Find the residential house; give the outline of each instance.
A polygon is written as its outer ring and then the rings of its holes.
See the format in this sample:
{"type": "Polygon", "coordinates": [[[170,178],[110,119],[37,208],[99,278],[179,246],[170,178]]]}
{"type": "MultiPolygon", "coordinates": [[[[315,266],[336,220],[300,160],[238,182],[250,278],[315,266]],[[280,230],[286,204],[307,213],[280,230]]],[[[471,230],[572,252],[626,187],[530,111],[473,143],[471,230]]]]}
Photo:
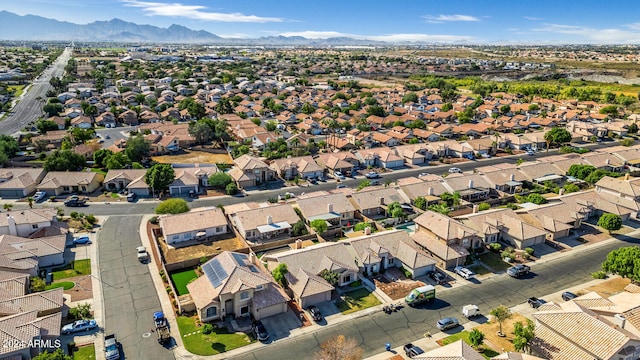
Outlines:
{"type": "Polygon", "coordinates": [[[486,137],[481,137],[468,140],[462,143],[473,149],[475,155],[479,156],[488,155],[494,153],[497,145],[494,138],[489,136],[484,136],[486,137]]]}
{"type": "Polygon", "coordinates": [[[396,155],[404,159],[407,164],[416,165],[428,165],[430,160],[432,159],[433,155],[429,148],[424,144],[412,144],[408,145],[404,145],[395,147],[394,150],[396,155]]]}
{"type": "Polygon", "coordinates": [[[469,145],[463,142],[459,142],[454,140],[445,140],[447,141],[438,142],[437,145],[442,146],[446,149],[444,156],[450,156],[454,157],[463,158],[473,159],[474,155],[474,149],[469,145]]]}
{"type": "Polygon", "coordinates": [[[482,246],[482,239],[478,235],[476,230],[466,225],[459,221],[442,214],[428,210],[413,220],[416,225],[416,231],[411,237],[414,242],[429,255],[437,259],[437,264],[444,268],[452,268],[459,265],[464,264],[469,253],[469,249],[475,249],[482,246]]]}
{"type": "Polygon", "coordinates": [[[615,172],[623,172],[625,167],[624,161],[620,159],[616,156],[609,153],[601,152],[593,152],[593,153],[582,154],[582,159],[591,165],[599,169],[615,172]]]}
{"type": "Polygon", "coordinates": [[[222,210],[217,208],[207,208],[193,209],[186,213],[171,215],[165,215],[160,217],[159,222],[164,237],[167,244],[172,245],[181,242],[196,240],[204,240],[211,237],[229,233],[229,228],[226,217],[222,210]]]}
{"type": "Polygon", "coordinates": [[[47,173],[43,179],[37,187],[37,190],[46,192],[50,196],[57,196],[62,194],[73,193],[89,194],[101,187],[104,179],[104,175],[94,172],[88,172],[84,171],[80,172],[71,172],[53,171],[47,173]]]}
{"type": "Polygon", "coordinates": [[[483,242],[488,244],[500,240],[518,249],[522,249],[544,243],[547,236],[547,232],[526,222],[511,209],[498,209],[494,210],[484,211],[476,214],[472,214],[461,217],[463,223],[476,230],[477,235],[484,236],[483,242]]]}
{"type": "Polygon", "coordinates": [[[630,216],[640,219],[640,178],[635,178],[631,179],[628,175],[623,178],[614,178],[607,176],[604,177],[595,184],[595,192],[601,197],[611,203],[617,204],[628,208],[634,211],[630,216]]]}
{"type": "Polygon", "coordinates": [[[506,141],[507,147],[513,150],[518,150],[523,151],[532,148],[533,142],[523,135],[519,135],[511,133],[505,133],[500,136],[506,141]]]}
{"type": "Polygon", "coordinates": [[[32,137],[31,140],[32,144],[37,148],[41,148],[47,150],[60,149],[63,141],[69,134],[66,130],[55,130],[53,131],[49,131],[45,134],[32,137]]]}
{"type": "Polygon", "coordinates": [[[82,115],[71,119],[70,123],[71,127],[73,127],[83,129],[91,129],[93,126],[93,120],[89,117],[82,115]]]}
{"type": "Polygon", "coordinates": [[[197,164],[193,167],[186,167],[174,165],[175,180],[168,186],[170,195],[189,194],[197,194],[201,192],[201,187],[208,187],[208,178],[212,175],[218,172],[218,168],[213,164],[197,164]]]}
{"type": "Polygon", "coordinates": [[[22,198],[36,191],[36,187],[44,177],[46,172],[41,168],[0,168],[0,197],[4,199],[9,199],[22,198]]]}
{"type": "Polygon", "coordinates": [[[625,165],[629,167],[629,171],[640,171],[640,146],[636,146],[634,147],[616,150],[611,149],[613,155],[619,158],[623,161],[625,165]]]}
{"type": "Polygon", "coordinates": [[[279,204],[276,205],[241,211],[230,214],[230,219],[240,235],[246,240],[254,243],[272,240],[277,238],[281,239],[291,237],[293,225],[300,220],[297,214],[289,204],[279,204]]]}
{"type": "Polygon", "coordinates": [[[502,163],[504,164],[498,164],[491,166],[485,166],[477,169],[479,174],[480,174],[498,191],[513,194],[516,190],[522,186],[527,177],[521,172],[517,168],[514,164],[502,163]]]}
{"type": "Polygon", "coordinates": [[[118,116],[119,121],[123,123],[124,124],[131,126],[135,126],[139,124],[138,117],[137,113],[135,111],[131,110],[126,110],[118,116]]]}
{"type": "Polygon", "coordinates": [[[592,292],[567,302],[561,303],[550,303],[542,305],[533,316],[535,323],[535,336],[531,343],[533,353],[551,360],[590,359],[617,360],[623,359],[630,360],[640,357],[640,335],[638,314],[640,298],[640,294],[621,293],[606,299],[596,293],[592,292]]]}
{"type": "MultiPolygon", "coordinates": [[[[4,260],[0,266],[7,266],[7,263],[12,263],[20,266],[23,264],[29,264],[33,262],[37,263],[36,272],[30,269],[29,274],[36,277],[38,268],[50,267],[64,264],[65,260],[63,255],[66,247],[66,235],[61,235],[38,238],[34,239],[11,235],[0,235],[0,257],[4,260]]],[[[14,267],[15,270],[22,270],[18,267],[14,267]]]]}
{"type": "Polygon", "coordinates": [[[234,160],[234,166],[228,173],[236,182],[239,188],[250,188],[258,186],[267,182],[275,180],[275,172],[265,163],[257,158],[245,154],[234,160]]]}
{"type": "MultiPolygon", "coordinates": [[[[444,346],[436,348],[430,351],[417,355],[411,358],[418,360],[481,360],[485,359],[481,354],[461,339],[444,346]]],[[[519,354],[517,355],[523,355],[516,360],[533,360],[533,358],[525,358],[523,354],[519,354]]],[[[497,357],[492,358],[497,360],[497,357]]]]}
{"type": "Polygon", "coordinates": [[[329,153],[321,154],[316,158],[316,162],[321,166],[325,168],[329,173],[333,174],[338,171],[347,176],[351,176],[355,168],[359,167],[359,161],[356,156],[356,155],[350,152],[338,152],[334,153],[329,153]]]}
{"type": "Polygon", "coordinates": [[[521,173],[522,173],[526,176],[528,181],[539,184],[543,184],[548,181],[559,184],[564,180],[565,172],[556,166],[554,164],[542,161],[529,161],[523,163],[518,167],[521,173]]]}
{"type": "Polygon", "coordinates": [[[56,223],[57,223],[57,211],[52,208],[44,208],[42,209],[27,209],[16,211],[7,212],[6,215],[0,215],[0,235],[4,234],[21,237],[28,237],[32,234],[40,229],[50,227],[56,223]]]}
{"type": "Polygon", "coordinates": [[[350,222],[353,223],[355,216],[355,208],[344,194],[339,193],[329,194],[311,197],[302,197],[297,199],[297,205],[308,224],[315,220],[319,219],[324,220],[328,223],[329,227],[338,226],[343,226],[350,222]]]}
{"type": "Polygon", "coordinates": [[[281,177],[286,180],[290,180],[296,177],[303,178],[318,178],[323,175],[324,171],[314,160],[312,156],[302,156],[300,157],[293,157],[273,160],[269,166],[269,167],[281,177]]]}
{"type": "Polygon", "coordinates": [[[572,229],[578,229],[581,224],[581,215],[564,202],[559,202],[527,209],[527,214],[519,214],[524,220],[533,225],[547,231],[547,238],[551,240],[557,240],[569,236],[572,229]]]}
{"type": "Polygon", "coordinates": [[[436,203],[440,200],[440,196],[444,193],[449,193],[454,192],[446,184],[442,178],[436,175],[429,176],[424,176],[419,178],[419,181],[415,182],[400,184],[400,188],[407,197],[413,201],[418,197],[422,197],[426,200],[428,205],[436,203]]]}
{"type": "Polygon", "coordinates": [[[116,169],[114,170],[109,170],[106,175],[103,185],[106,190],[113,192],[120,192],[121,190],[125,190],[129,193],[134,193],[138,196],[144,197],[151,195],[150,187],[146,184],[145,179],[146,169],[116,169]]]}
{"type": "Polygon", "coordinates": [[[389,204],[396,202],[401,205],[410,203],[410,200],[406,198],[396,189],[392,187],[386,187],[384,188],[377,188],[369,190],[365,189],[352,194],[352,199],[356,208],[366,217],[375,219],[387,217],[386,209],[389,204]]]}
{"type": "Polygon", "coordinates": [[[488,179],[477,173],[453,173],[455,174],[450,174],[445,178],[445,182],[449,188],[453,190],[453,192],[458,192],[461,198],[470,202],[475,202],[487,199],[493,191],[494,186],[486,180],[488,179]]]}
{"type": "Polygon", "coordinates": [[[195,306],[199,319],[204,322],[236,317],[251,317],[258,320],[271,316],[287,312],[287,302],[289,298],[284,292],[274,281],[270,275],[261,270],[260,266],[254,263],[256,258],[254,254],[247,254],[225,251],[200,266],[205,274],[187,285],[191,297],[195,306]]]}
{"type": "Polygon", "coordinates": [[[404,159],[394,153],[396,152],[390,148],[384,147],[382,148],[374,148],[362,150],[358,150],[357,155],[363,167],[369,167],[394,168],[398,168],[404,166],[404,159]]]}

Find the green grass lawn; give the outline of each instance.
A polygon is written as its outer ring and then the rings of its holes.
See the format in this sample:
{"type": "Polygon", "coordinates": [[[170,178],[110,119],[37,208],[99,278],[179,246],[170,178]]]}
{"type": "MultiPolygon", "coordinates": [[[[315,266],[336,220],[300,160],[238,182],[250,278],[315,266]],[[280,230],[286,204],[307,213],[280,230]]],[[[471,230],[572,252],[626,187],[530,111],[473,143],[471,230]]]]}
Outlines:
{"type": "Polygon", "coordinates": [[[51,284],[46,286],[45,289],[45,290],[49,290],[62,287],[64,290],[68,290],[74,287],[75,285],[75,283],[74,282],[66,281],[62,281],[60,282],[53,283],[51,284]]]}
{"type": "Polygon", "coordinates": [[[336,303],[338,308],[343,314],[347,314],[362,310],[367,308],[381,304],[381,303],[370,291],[365,288],[361,288],[356,290],[347,292],[345,294],[345,301],[336,303]]]}
{"type": "Polygon", "coordinates": [[[198,277],[194,270],[181,271],[183,272],[174,273],[170,275],[177,292],[179,296],[180,295],[188,294],[189,292],[187,288],[187,284],[198,277]]]}
{"type": "Polygon", "coordinates": [[[195,318],[179,316],[177,320],[181,338],[186,349],[193,354],[205,356],[218,354],[247,345],[255,341],[245,333],[231,333],[225,328],[220,328],[216,329],[210,334],[206,335],[202,333],[202,327],[197,327],[195,318]],[[191,335],[183,336],[187,334],[193,334],[191,335]],[[191,333],[198,332],[195,334],[191,333]]]}
{"type": "Polygon", "coordinates": [[[15,90],[14,95],[15,99],[16,98],[20,97],[24,90],[25,86],[23,85],[11,85],[13,86],[8,86],[7,90],[15,90]]]}
{"type": "Polygon", "coordinates": [[[491,271],[481,265],[478,265],[470,269],[473,271],[478,275],[483,275],[491,273],[491,271]]]}
{"type": "Polygon", "coordinates": [[[500,255],[492,252],[488,252],[479,256],[479,260],[490,267],[496,272],[504,271],[512,266],[507,263],[500,258],[500,255]]]}
{"type": "Polygon", "coordinates": [[[99,168],[90,168],[91,173],[92,172],[99,173],[103,175],[105,175],[108,173],[104,170],[99,168]]]}
{"type": "Polygon", "coordinates": [[[95,346],[93,345],[89,345],[87,346],[83,346],[78,348],[78,350],[74,352],[73,357],[74,360],[83,360],[96,359],[95,352],[95,346]]]}
{"type": "Polygon", "coordinates": [[[91,274],[91,268],[90,259],[79,260],[73,261],[69,264],[61,268],[54,269],[53,274],[53,280],[59,280],[72,277],[83,275],[87,275],[91,274]]]}
{"type": "MultiPolygon", "coordinates": [[[[453,334],[437,342],[443,346],[453,343],[459,340],[463,340],[467,344],[471,345],[469,338],[469,331],[461,331],[461,332],[453,334]]],[[[481,354],[485,359],[489,359],[500,354],[484,344],[480,346],[485,350],[481,354]]]]}

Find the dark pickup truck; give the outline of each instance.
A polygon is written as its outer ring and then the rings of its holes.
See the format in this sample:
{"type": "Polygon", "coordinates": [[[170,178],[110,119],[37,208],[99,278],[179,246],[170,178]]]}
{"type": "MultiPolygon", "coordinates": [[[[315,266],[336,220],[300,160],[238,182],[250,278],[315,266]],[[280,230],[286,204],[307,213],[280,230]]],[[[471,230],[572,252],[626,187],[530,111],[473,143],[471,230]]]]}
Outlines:
{"type": "Polygon", "coordinates": [[[407,343],[409,344],[405,344],[403,348],[406,356],[410,358],[411,358],[415,357],[424,353],[424,352],[421,348],[416,346],[411,343],[407,343]]]}
{"type": "Polygon", "coordinates": [[[534,297],[530,297],[528,300],[528,304],[533,308],[536,309],[540,307],[542,305],[546,303],[546,301],[545,300],[534,297]]]}
{"type": "Polygon", "coordinates": [[[86,206],[87,198],[81,198],[75,195],[71,196],[64,201],[64,205],[68,207],[79,207],[86,206]]]}

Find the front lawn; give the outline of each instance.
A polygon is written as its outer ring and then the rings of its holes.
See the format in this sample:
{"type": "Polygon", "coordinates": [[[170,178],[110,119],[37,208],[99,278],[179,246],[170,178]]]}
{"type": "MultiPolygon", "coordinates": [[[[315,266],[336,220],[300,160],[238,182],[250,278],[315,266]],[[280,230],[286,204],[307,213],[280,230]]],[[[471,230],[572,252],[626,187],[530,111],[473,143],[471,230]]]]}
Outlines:
{"type": "Polygon", "coordinates": [[[63,281],[54,283],[51,284],[46,286],[45,289],[45,290],[49,290],[62,287],[64,291],[65,290],[68,290],[74,287],[75,285],[75,283],[74,282],[66,281],[63,281]]]}
{"type": "Polygon", "coordinates": [[[189,292],[187,288],[187,284],[198,277],[194,270],[181,271],[183,272],[174,273],[170,275],[176,290],[179,296],[182,295],[188,294],[189,292]]]}
{"type": "Polygon", "coordinates": [[[361,288],[356,290],[350,291],[345,293],[344,301],[338,302],[336,305],[341,312],[345,315],[351,313],[381,304],[381,303],[367,288],[361,288]]]}
{"type": "Polygon", "coordinates": [[[53,274],[53,281],[77,276],[84,275],[91,275],[91,268],[90,259],[83,259],[81,260],[76,260],[65,266],[60,268],[54,269],[53,274]]]}
{"type": "MultiPolygon", "coordinates": [[[[437,341],[437,343],[443,346],[453,343],[459,340],[461,340],[470,345],[469,336],[470,332],[465,330],[458,333],[453,334],[447,337],[437,341]]],[[[480,353],[486,360],[491,358],[499,355],[499,353],[495,351],[485,344],[479,346],[484,350],[480,353]]]]}
{"type": "Polygon", "coordinates": [[[83,346],[78,348],[73,354],[73,359],[76,360],[92,360],[96,359],[95,352],[95,347],[92,343],[92,345],[83,346]]]}
{"type": "Polygon", "coordinates": [[[499,254],[491,252],[487,252],[479,256],[479,260],[490,267],[496,272],[504,271],[512,266],[508,263],[502,260],[499,254]]]}
{"type": "Polygon", "coordinates": [[[186,349],[193,354],[205,356],[218,354],[250,344],[254,340],[244,333],[230,333],[227,328],[215,328],[213,333],[206,335],[202,333],[203,326],[199,327],[196,324],[196,317],[178,316],[177,321],[181,338],[186,349]]]}

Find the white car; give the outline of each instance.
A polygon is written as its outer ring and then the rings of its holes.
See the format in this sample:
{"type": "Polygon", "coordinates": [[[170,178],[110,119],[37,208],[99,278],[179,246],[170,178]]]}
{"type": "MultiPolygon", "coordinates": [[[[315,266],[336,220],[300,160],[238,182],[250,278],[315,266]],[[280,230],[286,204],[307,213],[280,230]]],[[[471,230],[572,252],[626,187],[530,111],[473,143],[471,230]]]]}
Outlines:
{"type": "Polygon", "coordinates": [[[458,266],[454,268],[454,272],[463,278],[468,280],[472,278],[475,274],[470,270],[466,268],[461,266],[458,266]]]}
{"type": "Polygon", "coordinates": [[[47,195],[46,192],[40,191],[39,191],[34,194],[33,199],[34,202],[38,202],[44,199],[46,196],[47,195]]]}
{"type": "Polygon", "coordinates": [[[139,246],[141,247],[137,247],[137,259],[141,262],[146,262],[148,259],[149,261],[149,255],[145,247],[143,246],[139,246]]]}
{"type": "Polygon", "coordinates": [[[462,170],[456,167],[451,167],[453,168],[449,168],[448,172],[451,174],[456,173],[462,173],[462,170]]]}

